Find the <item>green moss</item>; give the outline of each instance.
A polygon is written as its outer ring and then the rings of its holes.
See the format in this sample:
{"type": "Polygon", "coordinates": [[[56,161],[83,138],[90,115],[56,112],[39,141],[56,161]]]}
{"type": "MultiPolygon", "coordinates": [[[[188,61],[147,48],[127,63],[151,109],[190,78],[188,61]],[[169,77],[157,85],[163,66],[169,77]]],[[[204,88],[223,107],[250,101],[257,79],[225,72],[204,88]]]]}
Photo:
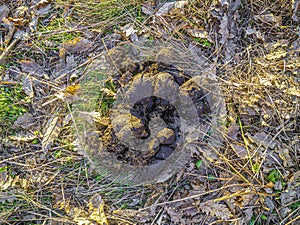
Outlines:
{"type": "Polygon", "coordinates": [[[211,47],[212,45],[207,39],[203,38],[194,38],[193,40],[198,43],[205,47],[211,47]]]}
{"type": "Polygon", "coordinates": [[[23,92],[20,86],[18,86],[13,88],[5,87],[1,87],[0,90],[0,121],[6,123],[10,124],[16,120],[18,116],[19,116],[26,112],[28,110],[24,107],[24,103],[28,100],[26,96],[23,92]]]}
{"type": "Polygon", "coordinates": [[[271,171],[269,175],[268,175],[266,179],[269,181],[273,182],[271,183],[276,183],[276,181],[282,181],[282,178],[279,171],[275,169],[271,171]]]}

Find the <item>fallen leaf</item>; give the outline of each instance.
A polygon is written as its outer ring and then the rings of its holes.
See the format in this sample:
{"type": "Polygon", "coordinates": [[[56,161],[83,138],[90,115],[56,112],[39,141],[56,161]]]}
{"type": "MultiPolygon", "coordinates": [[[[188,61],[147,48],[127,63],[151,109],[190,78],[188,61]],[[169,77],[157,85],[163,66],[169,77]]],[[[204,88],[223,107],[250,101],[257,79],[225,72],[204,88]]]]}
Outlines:
{"type": "MultiPolygon", "coordinates": [[[[16,30],[16,28],[13,23],[9,21],[6,17],[3,17],[2,20],[2,25],[7,28],[8,31],[5,36],[4,42],[5,44],[9,44],[13,37],[16,30]]],[[[9,45],[5,50],[9,49],[10,47],[9,45]]],[[[3,53],[2,54],[3,56],[3,53]]]]}
{"type": "Polygon", "coordinates": [[[70,88],[68,92],[65,88],[65,90],[59,92],[55,94],[55,98],[56,96],[57,98],[62,100],[63,101],[68,103],[72,103],[80,99],[76,94],[77,88],[75,91],[75,89],[71,90],[70,88]],[[74,92],[75,94],[73,94],[74,92]]]}
{"type": "Polygon", "coordinates": [[[294,190],[290,189],[289,190],[283,191],[280,196],[281,202],[282,205],[284,206],[291,202],[295,199],[296,195],[296,192],[294,190]]]}
{"type": "Polygon", "coordinates": [[[245,222],[250,222],[252,218],[254,213],[253,212],[253,207],[246,207],[248,208],[244,208],[242,209],[245,215],[244,220],[245,218],[245,222]]]}
{"type": "Polygon", "coordinates": [[[137,31],[136,29],[135,31],[133,24],[128,24],[126,25],[122,28],[120,29],[125,33],[126,37],[132,36],[131,35],[136,33],[137,31]]]}
{"type": "Polygon", "coordinates": [[[254,19],[261,21],[265,23],[271,23],[277,27],[281,26],[282,22],[282,17],[280,16],[276,16],[272,13],[265,13],[267,14],[258,15],[254,16],[254,19]]]}
{"type": "Polygon", "coordinates": [[[300,1],[298,0],[292,0],[292,1],[293,16],[292,17],[295,22],[296,22],[300,21],[298,19],[298,15],[297,17],[300,1]]]}
{"type": "Polygon", "coordinates": [[[29,133],[24,133],[26,134],[19,134],[15,136],[10,136],[9,139],[14,141],[23,142],[31,142],[37,138],[37,136],[33,134],[29,133]]]}
{"type": "Polygon", "coordinates": [[[39,9],[35,12],[37,16],[42,17],[46,16],[49,12],[50,8],[51,10],[51,6],[49,3],[48,5],[39,7],[39,9]]]}
{"type": "Polygon", "coordinates": [[[272,197],[267,196],[265,200],[265,204],[267,207],[269,212],[273,212],[273,211],[275,207],[275,206],[271,198],[272,197]]]}
{"type": "Polygon", "coordinates": [[[256,133],[253,137],[251,134],[247,133],[246,135],[250,140],[252,142],[256,143],[257,145],[261,145],[265,147],[265,148],[269,148],[274,149],[277,144],[277,142],[273,141],[272,137],[264,132],[258,132],[260,133],[256,133]]]}
{"type": "Polygon", "coordinates": [[[187,28],[186,30],[191,36],[205,39],[208,39],[208,34],[206,30],[203,29],[205,28],[187,28]]]}
{"type": "Polygon", "coordinates": [[[99,112],[91,111],[93,112],[87,112],[79,111],[78,113],[90,124],[94,124],[94,122],[99,122],[100,124],[104,123],[105,125],[107,122],[110,123],[106,120],[108,119],[103,119],[103,118],[99,112]]]}
{"type": "Polygon", "coordinates": [[[66,51],[70,53],[81,53],[87,51],[91,49],[92,45],[91,41],[88,40],[88,39],[76,37],[76,38],[73,39],[65,42],[62,44],[61,45],[59,49],[60,53],[62,51],[66,51]]]}
{"type": "Polygon", "coordinates": [[[278,148],[277,150],[279,154],[279,156],[283,161],[283,166],[286,167],[291,167],[295,166],[287,148],[278,148]]]}
{"type": "Polygon", "coordinates": [[[226,220],[230,219],[232,216],[231,212],[230,211],[224,204],[218,203],[210,203],[208,204],[204,203],[200,203],[199,205],[199,209],[203,212],[204,212],[208,215],[215,216],[221,219],[226,220]]]}
{"type": "Polygon", "coordinates": [[[68,125],[72,119],[72,115],[71,114],[67,114],[63,120],[62,123],[62,127],[64,127],[68,125]]]}
{"type": "Polygon", "coordinates": [[[42,145],[42,151],[43,149],[44,153],[47,153],[49,149],[50,149],[54,142],[58,137],[60,133],[61,129],[60,117],[51,117],[48,121],[45,127],[45,130],[43,134],[42,145]]]}
{"type": "Polygon", "coordinates": [[[219,33],[221,34],[221,38],[220,42],[221,44],[225,44],[225,43],[229,38],[228,22],[228,18],[226,14],[223,15],[225,16],[223,16],[221,21],[219,33]]]}
{"type": "Polygon", "coordinates": [[[92,197],[87,205],[88,207],[89,219],[91,219],[91,221],[95,221],[98,224],[103,225],[107,225],[108,223],[105,212],[104,211],[104,202],[100,195],[98,194],[97,194],[92,197]]]}
{"type": "Polygon", "coordinates": [[[181,210],[176,207],[177,208],[173,207],[165,207],[166,212],[168,213],[171,218],[171,220],[177,224],[183,224],[185,223],[185,219],[183,217],[182,219],[183,215],[183,214],[182,210],[181,210]]]}
{"type": "Polygon", "coordinates": [[[20,18],[16,18],[8,17],[8,20],[12,22],[13,22],[16,27],[20,26],[21,27],[25,26],[29,21],[28,19],[20,18]]]}
{"type": "Polygon", "coordinates": [[[21,6],[16,8],[14,11],[14,17],[17,18],[22,18],[26,17],[27,12],[28,14],[29,7],[25,4],[21,4],[21,6]]]}
{"type": "Polygon", "coordinates": [[[7,18],[9,14],[9,10],[10,11],[7,5],[5,4],[4,4],[0,6],[0,23],[2,23],[2,19],[5,18],[7,18]]]}
{"type": "Polygon", "coordinates": [[[211,162],[212,162],[218,159],[218,156],[213,150],[214,147],[208,144],[206,145],[200,145],[202,146],[198,145],[194,146],[194,148],[192,148],[192,152],[194,152],[199,155],[203,155],[205,158],[211,162]]]}
{"type": "Polygon", "coordinates": [[[18,40],[29,40],[30,36],[29,33],[21,30],[17,30],[14,34],[14,35],[13,37],[18,40]]]}
{"type": "Polygon", "coordinates": [[[261,78],[259,81],[259,82],[261,85],[271,87],[272,85],[272,83],[269,79],[265,78],[261,78]]]}
{"type": "Polygon", "coordinates": [[[290,87],[289,92],[290,94],[295,96],[300,97],[300,90],[299,89],[291,88],[290,87]]]}
{"type": "Polygon", "coordinates": [[[260,40],[265,41],[265,37],[264,36],[261,32],[256,30],[255,28],[247,27],[246,31],[246,35],[254,35],[260,40]]]}
{"type": "Polygon", "coordinates": [[[233,149],[238,156],[242,158],[247,158],[248,156],[248,154],[247,150],[244,146],[232,144],[233,145],[231,145],[233,149]]]}
{"type": "Polygon", "coordinates": [[[0,190],[7,190],[9,188],[15,187],[18,182],[20,181],[20,177],[18,176],[13,177],[6,172],[8,171],[5,171],[0,173],[0,190]]]}
{"type": "Polygon", "coordinates": [[[140,4],[142,5],[141,9],[144,14],[149,15],[153,15],[155,11],[155,5],[156,7],[155,1],[150,1],[152,2],[147,2],[140,4]]]}
{"type": "Polygon", "coordinates": [[[237,135],[240,134],[240,128],[236,123],[232,123],[228,128],[226,133],[228,137],[234,140],[238,140],[237,135]]]}
{"type": "Polygon", "coordinates": [[[67,93],[74,95],[80,90],[80,85],[78,84],[73,84],[75,85],[70,85],[65,88],[65,92],[69,92],[67,93]]]}
{"type": "Polygon", "coordinates": [[[52,1],[50,0],[41,0],[37,2],[33,7],[39,8],[44,7],[48,5],[50,5],[48,4],[52,1]]]}
{"type": "Polygon", "coordinates": [[[32,61],[28,60],[20,60],[19,63],[21,64],[21,68],[23,72],[26,72],[32,75],[33,75],[37,76],[41,78],[44,77],[48,77],[48,75],[44,72],[43,68],[36,63],[32,61]]]}
{"type": "Polygon", "coordinates": [[[35,120],[32,114],[28,113],[24,113],[23,115],[19,116],[15,122],[14,123],[13,128],[18,128],[18,127],[20,128],[27,129],[32,126],[34,125],[35,121],[35,120]]]}
{"type": "Polygon", "coordinates": [[[278,50],[278,51],[267,54],[265,58],[269,61],[273,61],[271,62],[282,59],[283,58],[287,57],[288,53],[287,51],[283,50],[278,50]]]}
{"type": "Polygon", "coordinates": [[[36,31],[37,29],[38,17],[36,16],[34,16],[29,23],[29,28],[32,33],[36,31]]]}
{"type": "Polygon", "coordinates": [[[34,96],[33,86],[32,79],[30,75],[28,75],[23,79],[22,90],[24,90],[25,94],[31,98],[35,97],[34,96]]]}
{"type": "Polygon", "coordinates": [[[171,9],[176,8],[174,9],[178,8],[182,8],[189,2],[185,1],[175,1],[173,2],[167,2],[163,4],[155,14],[157,16],[163,16],[168,14],[171,10],[171,9]]]}
{"type": "Polygon", "coordinates": [[[130,35],[130,40],[133,42],[137,42],[139,39],[136,33],[130,35]]]}

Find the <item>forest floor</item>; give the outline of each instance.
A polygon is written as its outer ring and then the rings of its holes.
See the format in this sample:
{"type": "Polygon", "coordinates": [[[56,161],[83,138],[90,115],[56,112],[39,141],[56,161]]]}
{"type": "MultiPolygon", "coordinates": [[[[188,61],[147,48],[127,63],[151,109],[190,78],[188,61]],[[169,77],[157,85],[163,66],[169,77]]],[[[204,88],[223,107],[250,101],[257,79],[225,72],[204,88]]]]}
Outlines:
{"type": "MultiPolygon", "coordinates": [[[[299,0],[219,0],[162,1],[122,0],[2,0],[0,4],[0,224],[175,224],[300,224],[300,12],[299,0]],[[91,76],[91,71],[102,70],[95,66],[104,55],[120,47],[128,50],[128,45],[139,46],[142,42],[150,44],[149,55],[151,50],[170,48],[193,57],[183,68],[203,74],[220,86],[221,92],[214,94],[225,103],[226,113],[223,123],[217,126],[223,141],[216,147],[209,142],[201,143],[211,148],[203,148],[199,145],[195,145],[189,157],[175,173],[161,182],[145,182],[133,185],[119,182],[98,170],[78,145],[78,134],[72,110],[82,91],[83,78],[91,76]]],[[[117,91],[111,80],[106,78],[98,81],[105,86],[98,92],[97,111],[89,114],[97,125],[108,127],[108,117],[117,91]]],[[[108,168],[112,166],[100,160],[101,165],[108,168]]],[[[170,62],[163,54],[163,62],[170,62]]],[[[118,62],[114,55],[112,63],[118,62]]]]}

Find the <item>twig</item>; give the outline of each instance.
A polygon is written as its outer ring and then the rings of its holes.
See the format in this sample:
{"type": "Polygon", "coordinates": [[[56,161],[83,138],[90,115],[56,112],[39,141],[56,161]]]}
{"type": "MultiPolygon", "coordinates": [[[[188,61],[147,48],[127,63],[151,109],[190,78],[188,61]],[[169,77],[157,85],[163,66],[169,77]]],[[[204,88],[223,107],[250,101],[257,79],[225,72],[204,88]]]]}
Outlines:
{"type": "Polygon", "coordinates": [[[166,201],[164,202],[151,205],[151,206],[140,209],[140,211],[146,210],[154,206],[159,206],[174,203],[180,202],[186,200],[197,198],[202,196],[205,195],[222,190],[223,189],[238,186],[251,186],[247,184],[230,184],[232,185],[224,186],[222,187],[214,190],[206,191],[202,193],[196,195],[192,195],[187,197],[174,200],[170,201],[166,201]]]}

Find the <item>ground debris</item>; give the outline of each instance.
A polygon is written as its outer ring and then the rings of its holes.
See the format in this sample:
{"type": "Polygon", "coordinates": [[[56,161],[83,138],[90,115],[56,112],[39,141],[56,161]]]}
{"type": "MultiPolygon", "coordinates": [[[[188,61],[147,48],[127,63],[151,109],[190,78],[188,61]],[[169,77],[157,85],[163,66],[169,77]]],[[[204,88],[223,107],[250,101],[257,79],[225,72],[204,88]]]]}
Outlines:
{"type": "Polygon", "coordinates": [[[60,117],[52,117],[48,120],[47,124],[44,129],[42,143],[42,148],[45,154],[46,153],[47,153],[54,143],[54,142],[58,137],[60,133],[61,129],[61,122],[62,122],[60,117]]]}
{"type": "MultiPolygon", "coordinates": [[[[299,221],[300,177],[299,171],[300,153],[300,85],[299,0],[233,0],[205,1],[201,0],[168,2],[164,1],[100,0],[91,1],[69,0],[61,1],[41,0],[29,1],[7,0],[0,3],[0,93],[19,87],[21,92],[4,98],[12,100],[11,107],[25,107],[28,113],[20,112],[12,122],[10,115],[7,120],[11,126],[3,126],[0,120],[0,224],[24,223],[49,224],[235,224],[295,224],[299,221]],[[74,107],[81,89],[80,83],[89,71],[89,65],[102,57],[104,53],[114,48],[116,53],[104,64],[115,63],[110,69],[115,74],[125,51],[117,51],[121,45],[132,56],[146,48],[154,54],[141,54],[143,59],[151,61],[164,61],[171,66],[175,61],[180,69],[187,71],[195,77],[205,75],[222,86],[222,91],[214,94],[226,98],[226,111],[222,122],[216,118],[215,126],[223,142],[209,146],[201,140],[190,145],[191,155],[174,177],[167,175],[163,179],[168,181],[157,184],[121,184],[107,178],[107,171],[96,171],[80,154],[87,154],[75,136],[73,116],[69,109],[74,107]],[[24,101],[13,101],[19,94],[27,95],[24,101]],[[129,52],[128,46],[132,43],[136,46],[136,51],[129,52]],[[163,50],[159,47],[163,41],[163,50]]],[[[80,114],[91,124],[95,124],[99,130],[85,133],[89,140],[98,140],[101,133],[111,129],[111,119],[107,116],[105,104],[100,111],[94,107],[89,114],[80,114]]],[[[172,145],[175,133],[168,127],[159,134],[158,143],[172,145]]],[[[90,92],[98,91],[112,102],[118,94],[112,87],[97,87],[90,92]]],[[[129,66],[121,74],[120,84],[124,86],[133,79],[129,66]]],[[[159,160],[165,159],[172,151],[169,146],[163,146],[157,155],[159,160]]],[[[143,127],[136,123],[132,133],[146,138],[143,127]]],[[[102,83],[105,69],[99,68],[97,83],[102,83]]],[[[208,131],[210,139],[219,139],[216,135],[208,131]]],[[[115,152],[122,152],[124,148],[117,148],[115,152]]],[[[133,56],[128,64],[136,62],[133,56]]],[[[85,96],[84,101],[92,100],[85,96]]],[[[212,86],[211,91],[217,90],[212,86]]]]}

